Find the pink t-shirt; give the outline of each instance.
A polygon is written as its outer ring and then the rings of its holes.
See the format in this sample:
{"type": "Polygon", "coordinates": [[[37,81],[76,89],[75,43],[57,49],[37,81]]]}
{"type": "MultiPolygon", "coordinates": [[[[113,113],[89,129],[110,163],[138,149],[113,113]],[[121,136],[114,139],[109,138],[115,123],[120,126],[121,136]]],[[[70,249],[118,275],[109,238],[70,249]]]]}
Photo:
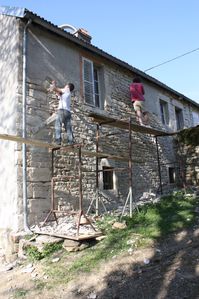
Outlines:
{"type": "Polygon", "coordinates": [[[145,99],[143,95],[144,95],[144,89],[142,83],[132,83],[130,86],[131,101],[144,101],[145,99]]]}

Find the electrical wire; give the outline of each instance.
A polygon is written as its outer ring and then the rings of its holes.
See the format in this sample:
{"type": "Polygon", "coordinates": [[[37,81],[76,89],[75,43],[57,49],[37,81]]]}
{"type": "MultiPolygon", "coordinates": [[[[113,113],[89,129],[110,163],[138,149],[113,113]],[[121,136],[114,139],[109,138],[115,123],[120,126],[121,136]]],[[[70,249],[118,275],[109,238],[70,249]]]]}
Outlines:
{"type": "Polygon", "coordinates": [[[193,50],[185,53],[174,58],[166,61],[162,63],[156,65],[145,70],[143,71],[146,72],[160,66],[173,61],[180,58],[184,56],[192,53],[199,50],[199,48],[197,48],[193,50]]]}

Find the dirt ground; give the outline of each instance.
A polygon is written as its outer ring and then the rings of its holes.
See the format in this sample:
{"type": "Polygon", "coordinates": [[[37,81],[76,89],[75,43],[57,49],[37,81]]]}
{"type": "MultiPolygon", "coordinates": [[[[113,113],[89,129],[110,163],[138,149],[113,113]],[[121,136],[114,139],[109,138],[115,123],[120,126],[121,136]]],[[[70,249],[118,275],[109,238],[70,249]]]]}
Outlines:
{"type": "MultiPolygon", "coordinates": [[[[23,273],[21,267],[15,267],[9,270],[0,269],[0,299],[20,298],[35,299],[116,299],[184,299],[192,299],[199,298],[199,227],[189,230],[184,230],[171,236],[159,244],[147,248],[134,251],[129,251],[104,263],[97,269],[88,274],[80,274],[75,280],[65,285],[55,285],[53,289],[44,288],[40,291],[34,287],[35,283],[33,273],[23,273]],[[27,290],[27,293],[21,290],[27,290]]],[[[39,264],[34,265],[35,271],[39,272],[39,264]]]]}

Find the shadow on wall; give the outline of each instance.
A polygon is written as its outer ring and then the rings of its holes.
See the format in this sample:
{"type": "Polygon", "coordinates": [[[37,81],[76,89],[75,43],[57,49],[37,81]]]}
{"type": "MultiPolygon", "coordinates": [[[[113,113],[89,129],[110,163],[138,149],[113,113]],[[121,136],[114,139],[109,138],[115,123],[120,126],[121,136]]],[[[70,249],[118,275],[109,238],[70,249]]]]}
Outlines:
{"type": "MultiPolygon", "coordinates": [[[[160,195],[160,178],[161,180],[162,192],[167,192],[173,190],[176,186],[176,184],[169,185],[169,181],[168,170],[169,166],[176,165],[176,161],[175,150],[173,147],[173,141],[172,137],[163,136],[158,138],[158,145],[160,168],[160,175],[159,173],[158,160],[156,142],[155,137],[143,134],[139,134],[139,139],[133,142],[134,148],[133,153],[134,157],[142,161],[139,163],[133,162],[133,186],[134,196],[138,199],[145,192],[151,192],[160,195]]],[[[176,180],[177,183],[177,177],[176,180]]]]}

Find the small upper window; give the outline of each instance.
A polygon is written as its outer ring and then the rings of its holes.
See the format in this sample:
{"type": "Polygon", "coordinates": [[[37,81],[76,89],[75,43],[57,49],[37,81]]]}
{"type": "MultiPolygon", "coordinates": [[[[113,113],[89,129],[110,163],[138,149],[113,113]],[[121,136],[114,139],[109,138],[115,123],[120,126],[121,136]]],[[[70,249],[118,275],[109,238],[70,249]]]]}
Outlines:
{"type": "Polygon", "coordinates": [[[168,125],[169,123],[169,118],[168,103],[166,101],[160,100],[160,110],[162,123],[165,125],[168,125]]]}
{"type": "Polygon", "coordinates": [[[112,190],[113,188],[113,168],[109,167],[103,166],[103,189],[106,190],[112,190]]]}
{"type": "Polygon", "coordinates": [[[192,113],[193,119],[193,124],[194,126],[199,125],[199,113],[193,111],[192,113]]]}
{"type": "Polygon", "coordinates": [[[96,66],[93,63],[93,62],[87,59],[83,58],[83,76],[84,88],[84,92],[85,102],[95,107],[101,108],[100,107],[100,69],[96,66]]]}
{"type": "Polygon", "coordinates": [[[176,123],[176,129],[179,130],[184,128],[183,112],[182,109],[181,109],[177,107],[175,107],[176,123]]]}
{"type": "Polygon", "coordinates": [[[176,181],[176,177],[175,168],[173,167],[169,167],[168,170],[169,178],[169,182],[170,184],[174,184],[176,181]]]}

